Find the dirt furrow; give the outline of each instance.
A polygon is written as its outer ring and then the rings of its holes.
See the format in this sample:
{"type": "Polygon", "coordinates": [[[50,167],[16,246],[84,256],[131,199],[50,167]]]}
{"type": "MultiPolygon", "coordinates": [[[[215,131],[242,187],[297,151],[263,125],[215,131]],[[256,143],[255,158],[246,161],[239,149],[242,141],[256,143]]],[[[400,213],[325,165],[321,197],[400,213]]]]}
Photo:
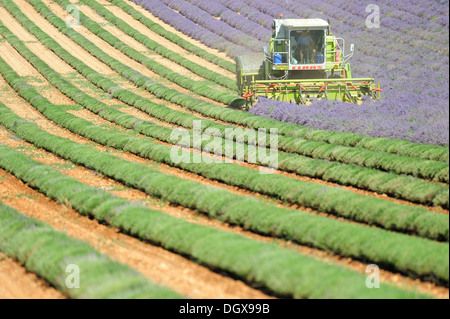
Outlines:
{"type": "MultiPolygon", "coordinates": [[[[33,273],[28,272],[22,265],[0,252],[0,299],[65,299],[65,296],[46,282],[33,273]]],[[[0,169],[0,178],[3,178],[2,173],[0,169]]],[[[0,183],[1,188],[2,183],[0,183]]]]}
{"type": "MultiPolygon", "coordinates": [[[[211,118],[205,116],[199,113],[192,111],[173,103],[157,98],[153,95],[145,90],[136,86],[125,78],[94,57],[74,42],[61,33],[43,17],[35,11],[33,7],[24,0],[15,0],[16,4],[21,6],[29,19],[33,21],[36,25],[49,34],[65,49],[90,67],[114,81],[123,88],[128,90],[144,98],[151,100],[156,103],[164,105],[169,108],[179,111],[183,113],[192,114],[200,118],[214,121],[226,125],[243,128],[242,126],[232,124],[211,118]]],[[[84,90],[84,87],[92,87],[92,85],[83,80],[82,76],[71,74],[66,74],[68,79],[77,87],[84,90]],[[74,78],[79,79],[74,82],[74,78]]],[[[69,14],[55,3],[49,2],[47,6],[52,7],[53,12],[62,16],[69,14]]],[[[11,30],[14,34],[16,28],[22,28],[24,36],[27,32],[20,25],[20,24],[11,17],[10,22],[13,27],[11,30]]],[[[99,99],[109,105],[118,104],[122,104],[120,101],[112,102],[106,93],[99,99]]],[[[47,47],[42,49],[54,54],[47,47]]],[[[194,95],[189,90],[185,94],[194,95]]],[[[32,35],[28,34],[30,38],[35,39],[32,35]]],[[[6,10],[4,14],[10,16],[6,10]]],[[[39,55],[39,51],[34,53],[39,55]]],[[[74,29],[78,31],[79,27],[74,29]]]]}
{"type": "MultiPolygon", "coordinates": [[[[338,184],[296,175],[296,174],[277,171],[276,173],[292,178],[304,181],[335,187],[343,187],[351,191],[368,196],[372,196],[400,203],[417,206],[418,205],[379,194],[368,191],[360,190],[356,188],[347,186],[342,186],[338,184]]],[[[57,102],[65,102],[64,104],[74,103],[57,90],[49,85],[47,81],[28,63],[26,69],[21,69],[24,75],[30,75],[39,76],[42,83],[47,85],[44,96],[51,96],[54,103],[63,104],[57,102]]],[[[246,191],[236,187],[226,185],[205,179],[197,175],[181,171],[181,175],[186,175],[193,179],[204,183],[208,183],[212,182],[218,184],[219,187],[224,187],[232,190],[236,192],[243,192],[255,196],[260,196],[260,194],[246,191]]],[[[99,125],[112,125],[110,122],[104,120],[85,110],[83,111],[71,111],[69,112],[80,117],[94,122],[99,125]]],[[[159,125],[163,124],[163,126],[170,127],[162,122],[150,117],[142,112],[130,108],[122,110],[126,113],[136,115],[143,120],[147,120],[159,125]]],[[[26,60],[19,56],[13,66],[17,68],[20,65],[25,65],[26,60]]],[[[72,71],[71,74],[75,71],[66,64],[60,69],[56,68],[55,71],[59,72],[64,71],[72,71]]],[[[255,169],[260,169],[261,167],[257,165],[243,163],[239,163],[239,165],[255,169]]],[[[426,207],[427,209],[442,213],[447,213],[449,212],[438,207],[434,208],[426,207]]],[[[310,212],[309,208],[286,204],[291,208],[300,208],[310,212]]],[[[175,172],[180,170],[174,170],[167,166],[165,169],[165,173],[175,172]]],[[[81,89],[82,83],[87,81],[80,77],[77,81],[81,89]]],[[[9,51],[13,50],[15,55],[19,54],[10,46],[9,51]]],[[[51,51],[48,57],[51,59],[54,54],[51,51]]],[[[37,54],[43,51],[37,51],[31,50],[37,54]]],[[[113,125],[116,128],[123,129],[115,125],[113,125]]],[[[92,89],[98,93],[101,91],[92,89]]],[[[335,216],[326,215],[333,218],[335,216]]],[[[161,143],[170,146],[172,146],[165,143],[161,143]]],[[[15,25],[11,23],[13,27],[15,25]]],[[[10,45],[6,43],[4,45],[10,45]]],[[[117,101],[119,105],[121,103],[117,101]]],[[[214,156],[208,156],[215,158],[214,156]]]]}
{"type": "MultiPolygon", "coordinates": [[[[41,85],[45,85],[46,90],[42,92],[44,96],[51,96],[54,104],[75,104],[69,99],[57,90],[49,85],[47,81],[24,59],[7,43],[2,43],[1,45],[5,45],[11,54],[6,54],[5,57],[9,57],[12,53],[15,58],[12,67],[17,69],[21,66],[27,66],[20,68],[22,75],[38,77],[41,85]]],[[[344,188],[353,192],[368,196],[372,196],[408,205],[419,206],[416,204],[410,203],[406,201],[395,199],[385,195],[363,190],[348,186],[345,186],[344,188]]],[[[343,187],[338,184],[296,175],[296,174],[277,171],[278,174],[304,181],[335,187],[343,187]]],[[[71,111],[72,114],[76,115],[80,113],[79,117],[96,122],[100,125],[109,125],[110,123],[87,111],[71,111]]],[[[127,113],[135,115],[142,119],[151,121],[159,125],[163,123],[153,118],[149,117],[144,113],[139,111],[134,111],[129,108],[127,113]]],[[[68,65],[61,61],[61,68],[54,68],[58,72],[69,72],[73,75],[75,71],[68,65]]],[[[186,172],[180,173],[196,180],[200,179],[202,183],[209,183],[210,181],[193,174],[186,174],[186,172]]],[[[425,207],[436,212],[448,214],[448,211],[441,208],[425,207]]],[[[244,163],[240,163],[239,165],[255,169],[260,169],[261,167],[257,165],[248,164],[244,163]]],[[[239,188],[226,185],[219,183],[219,187],[226,187],[238,192],[243,192],[239,188]]],[[[57,58],[54,53],[49,51],[46,57],[50,59],[57,58]]],[[[48,50],[31,50],[36,54],[42,54],[48,50]]],[[[78,82],[81,89],[83,85],[80,83],[88,82],[79,77],[78,82]]],[[[178,171],[171,168],[166,168],[164,172],[168,173],[178,171]]],[[[16,27],[14,21],[8,22],[12,27],[16,27]]],[[[296,205],[287,205],[292,208],[300,208],[296,205]]],[[[310,211],[310,209],[301,206],[302,210],[310,211]]],[[[250,192],[254,196],[259,196],[261,195],[250,192]]],[[[22,33],[26,35],[26,30],[22,33]]],[[[115,124],[114,127],[119,128],[115,124]]],[[[163,125],[167,127],[171,126],[163,125]]]]}
{"type": "MultiPolygon", "coordinates": [[[[157,23],[167,30],[181,37],[195,45],[210,53],[230,62],[234,63],[234,60],[226,55],[224,52],[220,52],[205,45],[199,41],[191,38],[182,33],[163,21],[156,17],[148,11],[131,1],[125,0],[126,3],[142,14],[149,19],[157,23]]],[[[104,0],[97,1],[103,5],[107,5],[110,4],[108,1],[104,0]]],[[[72,3],[77,0],[71,0],[72,3]]]]}
{"type": "MultiPolygon", "coordinates": [[[[213,227],[226,231],[231,231],[255,240],[270,242],[275,242],[282,246],[316,258],[325,262],[333,263],[350,268],[361,273],[365,273],[367,264],[327,252],[295,244],[290,242],[280,241],[275,239],[254,234],[244,230],[240,227],[232,226],[208,218],[188,209],[171,205],[136,190],[130,189],[114,181],[104,177],[99,174],[84,168],[75,166],[45,151],[36,149],[32,146],[24,147],[29,143],[14,141],[7,144],[13,147],[18,147],[29,156],[40,162],[50,166],[67,175],[92,186],[100,188],[128,200],[143,203],[149,208],[158,209],[173,216],[206,226],[213,227]]],[[[389,271],[381,270],[380,277],[381,281],[397,285],[406,289],[415,289],[432,295],[439,298],[448,298],[448,289],[430,283],[412,279],[389,271]]],[[[143,271],[136,265],[131,260],[129,265],[141,271],[143,271]]],[[[102,251],[103,244],[101,247],[94,246],[101,251],[111,255],[109,251],[102,251]]],[[[66,223],[68,218],[65,214],[62,218],[62,223],[66,223]]],[[[30,196],[19,195],[15,197],[29,198],[30,196]]],[[[33,198],[45,197],[41,195],[34,195],[33,198]]],[[[5,185],[10,185],[9,180],[5,180],[5,185]]],[[[10,205],[14,207],[14,203],[6,202],[10,205]]],[[[97,240],[103,243],[108,240],[97,240]]],[[[77,217],[79,221],[85,217],[77,217]]],[[[63,229],[67,231],[67,225],[63,229]]],[[[126,250],[131,249],[127,245],[126,250]]],[[[40,212],[48,210],[41,209],[40,212]]],[[[0,191],[0,196],[4,197],[0,191]]],[[[25,202],[21,199],[20,203],[25,202]]],[[[17,209],[21,210],[21,208],[15,207],[17,209]]],[[[44,221],[48,222],[46,218],[44,221]]],[[[69,233],[71,236],[76,237],[69,233]]]]}
{"type": "Polygon", "coordinates": [[[178,73],[195,81],[206,81],[206,79],[196,74],[172,61],[165,58],[149,50],[149,49],[139,42],[126,34],[118,28],[112,25],[106,23],[110,23],[97,14],[98,13],[86,5],[79,5],[80,10],[88,17],[92,20],[102,25],[103,28],[112,34],[123,42],[144,55],[164,66],[169,69],[178,73]]]}

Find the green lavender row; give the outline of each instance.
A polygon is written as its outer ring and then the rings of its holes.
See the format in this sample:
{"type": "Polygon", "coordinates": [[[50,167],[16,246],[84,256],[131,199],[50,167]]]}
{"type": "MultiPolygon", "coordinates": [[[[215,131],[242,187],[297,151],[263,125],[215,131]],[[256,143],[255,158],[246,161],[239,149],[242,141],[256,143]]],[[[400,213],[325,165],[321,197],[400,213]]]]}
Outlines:
{"type": "Polygon", "coordinates": [[[208,69],[208,68],[201,66],[168,49],[144,35],[117,17],[97,2],[89,0],[83,0],[83,3],[88,5],[100,15],[113,24],[119,29],[139,42],[144,45],[149,49],[188,69],[198,75],[223,86],[231,90],[237,91],[237,85],[235,79],[231,79],[208,69]]]}
{"type": "MultiPolygon", "coordinates": [[[[0,107],[1,121],[19,137],[75,163],[97,171],[120,182],[172,203],[197,210],[219,220],[242,226],[254,232],[286,239],[362,260],[367,260],[410,275],[431,278],[435,281],[445,285],[448,280],[448,243],[438,243],[424,239],[353,224],[345,223],[332,219],[299,211],[280,208],[251,197],[237,195],[231,192],[203,185],[199,183],[164,174],[146,166],[128,161],[43,131],[34,124],[24,121],[6,108],[0,107]]],[[[45,114],[53,113],[53,117],[57,118],[84,132],[86,136],[100,136],[103,144],[115,145],[116,134],[104,130],[46,103],[45,114]]],[[[134,136],[122,136],[120,143],[126,148],[136,148],[139,142],[134,136]]],[[[23,96],[34,95],[37,100],[44,100],[29,89],[23,89],[23,96]]],[[[146,148],[145,152],[159,154],[159,150],[146,148]]]]}
{"type": "MultiPolygon", "coordinates": [[[[302,141],[295,138],[281,137],[280,143],[281,149],[290,152],[295,152],[316,158],[330,160],[335,160],[350,164],[365,165],[369,167],[381,168],[389,171],[391,170],[400,173],[412,174],[412,175],[425,178],[434,179],[444,182],[448,182],[448,164],[431,161],[424,161],[417,159],[367,151],[359,149],[346,148],[321,142],[302,141]]],[[[23,25],[28,25],[28,29],[37,36],[55,51],[61,51],[61,48],[51,39],[42,39],[48,36],[35,29],[32,24],[27,24],[25,20],[23,25]]],[[[143,103],[150,104],[139,96],[127,94],[128,96],[123,99],[127,103],[134,102],[134,105],[140,105],[139,109],[143,109],[143,103]]],[[[101,85],[104,90],[110,90],[119,91],[116,96],[120,96],[122,91],[116,85],[97,80],[97,85],[101,85]]],[[[79,66],[75,66],[73,60],[76,59],[72,57],[65,58],[67,62],[80,70],[85,68],[79,66]]],[[[155,108],[144,107],[146,111],[151,110],[152,115],[155,115],[155,108]]],[[[99,78],[96,73],[88,79],[99,78]]],[[[176,121],[176,124],[185,123],[185,121],[176,121]]],[[[226,127],[222,125],[221,132],[223,132],[226,127]]],[[[440,196],[440,198],[446,201],[445,197],[440,196]]],[[[169,110],[172,114],[177,111],[169,110]]],[[[67,56],[68,52],[62,52],[67,56]]],[[[214,124],[208,123],[209,127],[214,124]]],[[[23,20],[23,16],[18,19],[23,20]]],[[[158,108],[168,108],[161,106],[158,108]]],[[[20,53],[24,50],[18,50],[20,53]]],[[[95,71],[88,71],[92,73],[95,71]]],[[[215,127],[220,126],[216,124],[215,127]]]]}
{"type": "MultiPolygon", "coordinates": [[[[419,179],[387,173],[372,169],[351,165],[344,165],[327,161],[320,161],[306,157],[294,156],[290,154],[279,153],[279,169],[329,181],[371,190],[426,205],[432,204],[446,208],[449,206],[448,187],[441,185],[423,182],[419,179]]],[[[173,144],[174,140],[171,137],[172,130],[164,127],[159,127],[121,112],[89,96],[65,80],[56,72],[49,67],[9,32],[5,29],[4,34],[19,52],[49,80],[56,87],[76,102],[104,118],[117,124],[154,138],[173,144]]],[[[112,81],[100,75],[70,54],[44,33],[30,25],[28,28],[53,51],[75,68],[85,77],[95,84],[103,88],[106,92],[112,91],[114,96],[124,102],[137,107],[143,111],[147,111],[161,119],[184,126],[188,125],[185,120],[191,124],[194,120],[191,115],[176,111],[166,112],[167,108],[149,101],[139,96],[120,88],[112,81]]],[[[243,153],[237,153],[238,149],[235,142],[231,154],[235,154],[238,159],[248,160],[256,151],[243,144],[243,153]]],[[[211,121],[202,121],[202,127],[224,131],[226,127],[211,121]]],[[[226,154],[226,148],[229,144],[222,140],[222,154],[226,154]]],[[[201,149],[208,145],[210,141],[204,140],[201,149]]],[[[192,141],[185,146],[195,145],[192,141]]],[[[260,162],[261,165],[268,165],[260,162]]]]}
{"type": "MultiPolygon", "coordinates": [[[[341,145],[353,146],[364,139],[364,145],[368,145],[368,148],[374,148],[380,151],[385,151],[380,145],[386,145],[386,150],[395,153],[395,149],[404,150],[400,153],[408,156],[443,161],[448,161],[448,147],[435,146],[416,144],[403,141],[393,141],[385,139],[374,138],[370,138],[360,134],[334,132],[330,131],[315,130],[297,125],[290,124],[260,117],[244,112],[240,112],[229,108],[225,108],[196,99],[192,97],[167,88],[160,84],[153,81],[113,59],[100,50],[82,36],[66,26],[64,22],[50,11],[40,0],[29,0],[34,7],[39,12],[58,29],[89,52],[111,67],[138,86],[142,87],[159,97],[180,105],[204,115],[228,122],[246,126],[253,128],[278,128],[279,134],[299,137],[303,137],[307,139],[330,142],[341,145]],[[415,151],[407,153],[406,150],[411,148],[405,146],[406,142],[415,151]],[[436,151],[430,152],[430,147],[436,151]]],[[[15,5],[8,0],[4,0],[7,8],[15,5]]],[[[20,21],[21,14],[15,17],[20,21]]]]}
{"type": "MultiPolygon", "coordinates": [[[[263,118],[231,109],[224,109],[216,105],[210,104],[189,96],[188,102],[185,97],[174,98],[174,90],[159,90],[160,86],[151,86],[144,84],[142,77],[140,81],[132,81],[141,83],[136,85],[142,86],[154,94],[160,94],[164,98],[207,116],[216,118],[231,123],[248,126],[254,128],[277,128],[281,134],[289,135],[302,138],[349,146],[356,146],[383,152],[399,153],[401,155],[448,162],[449,158],[449,151],[448,147],[414,143],[398,140],[392,140],[384,138],[372,138],[361,134],[337,132],[318,130],[296,125],[263,118]]],[[[65,0],[58,0],[60,5],[69,3],[65,0]]],[[[33,2],[41,0],[29,0],[33,2]]]]}
{"type": "MultiPolygon", "coordinates": [[[[121,133],[95,127],[101,131],[93,135],[74,124],[74,120],[84,127],[94,127],[90,122],[74,117],[69,114],[63,114],[63,118],[71,118],[75,119],[67,122],[60,117],[55,117],[54,112],[45,112],[45,108],[53,105],[40,96],[39,104],[36,99],[39,94],[17,75],[4,61],[0,59],[0,72],[10,84],[24,98],[51,120],[76,133],[102,144],[111,146],[131,152],[139,156],[181,168],[209,178],[279,198],[285,201],[313,208],[318,210],[390,229],[414,233],[427,238],[442,240],[448,240],[449,232],[447,215],[433,213],[421,207],[412,207],[365,196],[348,191],[328,186],[319,185],[292,179],[279,175],[261,175],[258,171],[232,164],[214,163],[207,165],[191,163],[175,163],[172,159],[171,152],[172,148],[140,138],[133,139],[137,142],[131,144],[122,142],[130,138],[121,133]],[[30,93],[26,96],[22,95],[24,88],[30,93]],[[112,136],[107,141],[103,140],[102,136],[112,136]]],[[[139,119],[130,120],[129,125],[139,124],[139,119]]]]}
{"type": "MultiPolygon", "coordinates": [[[[80,24],[121,52],[130,58],[140,63],[157,74],[184,88],[202,96],[207,97],[215,101],[229,105],[235,101],[244,100],[235,94],[235,92],[227,91],[220,91],[215,88],[211,88],[201,82],[195,81],[167,68],[136,50],[125,43],[85,15],[84,15],[80,9],[79,14],[80,24]]],[[[57,0],[56,2],[64,8],[72,3],[66,0],[57,0]]],[[[127,66],[127,69],[133,70],[132,69],[127,66]]]]}
{"type": "Polygon", "coordinates": [[[366,289],[365,284],[365,276],[341,267],[322,262],[276,245],[252,240],[239,235],[191,223],[147,208],[137,203],[132,203],[96,188],[88,186],[31,159],[20,153],[0,144],[0,166],[49,197],[63,203],[68,203],[81,214],[89,216],[139,238],[162,246],[167,249],[189,256],[200,262],[213,268],[224,270],[247,281],[269,289],[281,295],[297,298],[411,298],[425,297],[414,292],[402,290],[384,283],[379,289],[366,289]]]}
{"type": "MultiPolygon", "coordinates": [[[[72,298],[114,298],[155,298],[159,299],[166,298],[174,299],[180,296],[166,288],[152,284],[142,275],[129,267],[111,260],[107,256],[100,253],[84,242],[71,238],[66,234],[55,230],[47,224],[28,217],[5,205],[0,202],[0,250],[10,257],[23,263],[28,271],[35,273],[63,293],[72,298]],[[70,265],[78,266],[80,277],[79,288],[69,288],[66,284],[66,280],[69,275],[66,271],[70,265]]],[[[0,145],[1,153],[10,151],[0,145]]]]}

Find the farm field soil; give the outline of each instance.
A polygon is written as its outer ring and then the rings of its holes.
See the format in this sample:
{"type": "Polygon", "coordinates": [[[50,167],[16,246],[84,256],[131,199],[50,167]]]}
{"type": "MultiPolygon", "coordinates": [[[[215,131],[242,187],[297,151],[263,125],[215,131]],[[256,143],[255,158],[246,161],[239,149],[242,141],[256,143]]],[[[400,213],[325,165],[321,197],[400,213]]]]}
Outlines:
{"type": "MultiPolygon", "coordinates": [[[[25,268],[4,254],[0,252],[0,299],[65,299],[64,295],[54,288],[49,286],[48,283],[38,277],[34,273],[27,272],[25,268]]],[[[0,170],[0,176],[2,175],[0,170]]]]}

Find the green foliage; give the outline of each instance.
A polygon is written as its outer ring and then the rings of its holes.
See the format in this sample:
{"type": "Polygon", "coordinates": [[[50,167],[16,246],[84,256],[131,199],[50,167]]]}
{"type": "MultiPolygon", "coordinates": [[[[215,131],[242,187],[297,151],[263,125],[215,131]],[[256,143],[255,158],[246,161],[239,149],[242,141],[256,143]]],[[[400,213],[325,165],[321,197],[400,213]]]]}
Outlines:
{"type": "Polygon", "coordinates": [[[4,252],[9,256],[23,263],[27,270],[36,274],[65,294],[72,298],[154,298],[160,299],[165,298],[180,298],[180,296],[166,288],[152,284],[142,275],[129,267],[111,260],[107,256],[100,253],[84,242],[73,239],[64,233],[55,230],[46,224],[21,214],[10,207],[0,203],[0,250],[4,252]],[[77,265],[80,271],[80,288],[68,288],[66,284],[66,278],[70,275],[65,271],[69,265],[77,265]]]}
{"type": "Polygon", "coordinates": [[[157,23],[149,19],[129,5],[123,1],[119,0],[114,0],[110,1],[113,5],[120,7],[124,11],[140,22],[152,31],[176,44],[190,52],[200,57],[229,71],[234,73],[236,72],[236,68],[234,64],[204,50],[196,46],[190,42],[175,34],[165,29],[157,23]]]}
{"type": "MultiPolygon", "coordinates": [[[[210,164],[174,163],[171,157],[171,148],[143,139],[98,127],[89,122],[63,112],[55,112],[54,106],[41,96],[17,75],[4,61],[0,60],[0,73],[4,74],[5,78],[19,93],[23,97],[50,119],[74,132],[101,144],[130,152],[145,158],[175,166],[214,179],[233,185],[270,195],[294,203],[367,223],[376,225],[389,229],[415,233],[424,237],[448,240],[449,235],[448,216],[433,213],[419,207],[411,207],[390,202],[375,198],[371,198],[341,189],[304,182],[277,175],[262,175],[251,169],[228,164],[210,164]],[[423,217],[431,222],[422,223],[423,217]]],[[[26,47],[20,47],[22,54],[29,54],[30,61],[41,64],[37,66],[48,67],[35,57],[26,47]]],[[[130,120],[129,125],[138,125],[141,120],[120,114],[125,121],[130,120]]],[[[107,111],[117,115],[117,110],[107,108],[107,111]]],[[[70,88],[65,81],[62,87],[70,88]]],[[[14,45],[21,44],[15,41],[10,42],[14,45]]],[[[53,78],[57,78],[57,74],[53,74],[53,78]]],[[[3,32],[8,39],[9,35],[3,32]]],[[[75,91],[76,95],[82,93],[75,91]]],[[[439,201],[443,197],[438,196],[439,201]]]]}
{"type": "MultiPolygon", "coordinates": [[[[101,222],[105,222],[129,234],[162,246],[167,249],[189,256],[202,263],[214,268],[225,270],[245,280],[283,295],[296,298],[419,298],[427,297],[412,291],[404,291],[385,283],[378,289],[369,289],[365,286],[366,276],[342,267],[319,261],[314,258],[302,255],[290,249],[282,248],[275,244],[257,241],[229,232],[190,223],[163,213],[146,208],[84,184],[47,167],[5,146],[0,144],[0,166],[55,200],[68,203],[82,214],[91,216],[101,222]]],[[[79,252],[84,246],[66,250],[65,241],[60,238],[47,239],[43,231],[32,240],[20,241],[20,248],[24,255],[38,242],[48,240],[48,246],[44,246],[49,253],[59,249],[67,255],[68,261],[75,259],[86,269],[92,264],[90,259],[79,252]]],[[[113,268],[112,275],[116,277],[117,281],[103,283],[101,278],[95,276],[96,272],[85,271],[89,281],[99,284],[99,289],[87,290],[86,295],[94,297],[108,297],[107,291],[117,288],[117,283],[122,281],[124,276],[121,271],[113,268]]],[[[43,250],[37,250],[32,263],[47,262],[54,267],[62,265],[38,254],[43,250]]],[[[0,245],[17,230],[5,231],[0,227],[0,245]]],[[[109,295],[111,297],[138,297],[133,291],[129,294],[109,295]]],[[[45,270],[51,276],[55,272],[45,270]]]]}

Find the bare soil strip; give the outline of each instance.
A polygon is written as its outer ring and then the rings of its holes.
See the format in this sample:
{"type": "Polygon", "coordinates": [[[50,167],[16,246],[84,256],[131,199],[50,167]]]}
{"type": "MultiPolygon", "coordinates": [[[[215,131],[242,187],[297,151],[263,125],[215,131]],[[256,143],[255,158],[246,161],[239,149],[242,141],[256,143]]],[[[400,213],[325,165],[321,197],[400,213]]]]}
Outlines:
{"type": "MultiPolygon", "coordinates": [[[[29,3],[24,0],[16,0],[15,2],[23,8],[25,8],[24,13],[27,13],[27,17],[35,23],[40,28],[49,34],[65,49],[93,69],[108,77],[122,87],[144,98],[152,100],[156,103],[164,105],[172,109],[185,113],[194,115],[200,118],[209,120],[226,125],[230,125],[236,127],[245,128],[245,127],[210,118],[201,114],[162,99],[157,98],[153,95],[145,90],[136,86],[125,78],[91,55],[86,51],[64,35],[37,12],[34,9],[29,3]]],[[[65,19],[69,14],[55,3],[51,2],[45,4],[56,14],[65,19]]],[[[12,28],[9,29],[15,34],[16,27],[21,27],[19,23],[15,20],[9,14],[4,8],[0,8],[4,10],[5,14],[9,15],[12,28]]],[[[180,88],[185,94],[194,96],[202,100],[202,97],[198,96],[187,90],[180,88]]],[[[120,103],[112,103],[110,99],[103,99],[99,99],[108,104],[122,104],[120,103]]],[[[173,85],[173,83],[159,77],[164,84],[173,85]]],[[[142,65],[139,64],[138,70],[142,70],[142,65]]],[[[90,35],[101,41],[103,41],[92,34],[90,35]]],[[[81,88],[80,84],[74,82],[75,85],[81,88]]],[[[42,49],[52,52],[47,47],[42,49]]],[[[80,32],[80,27],[74,29],[80,32]]],[[[32,39],[36,38],[29,34],[32,39]]],[[[30,51],[33,48],[29,47],[30,51]]],[[[76,77],[81,79],[81,76],[76,77]]]]}
{"type": "Polygon", "coordinates": [[[189,70],[170,60],[148,50],[149,49],[139,42],[126,34],[118,28],[112,25],[108,21],[104,19],[100,16],[90,7],[86,5],[80,5],[80,10],[88,17],[92,20],[102,25],[103,28],[112,34],[123,42],[144,55],[157,62],[169,69],[178,73],[195,81],[205,81],[206,79],[198,75],[193,73],[189,70]]]}
{"type": "MultiPolygon", "coordinates": [[[[233,227],[205,217],[182,207],[174,207],[169,205],[138,191],[125,188],[120,184],[98,175],[87,169],[76,168],[70,163],[40,150],[33,150],[30,155],[45,163],[53,166],[70,176],[76,177],[85,182],[102,188],[130,200],[141,200],[147,203],[149,207],[157,208],[175,216],[230,231],[241,233],[254,239],[273,241],[273,239],[251,234],[237,227],[233,227]]],[[[68,138],[82,144],[93,142],[71,133],[47,120],[38,112],[20,98],[10,89],[2,92],[2,101],[20,116],[34,121],[43,128],[54,134],[68,138]]],[[[415,287],[426,293],[431,293],[437,297],[448,298],[448,289],[437,287],[432,284],[414,280],[395,274],[383,271],[382,280],[398,284],[405,287],[415,287]]],[[[159,165],[132,155],[120,152],[114,154],[126,159],[154,166],[164,172],[193,180],[203,180],[204,183],[226,188],[242,194],[252,193],[238,188],[220,184],[186,172],[163,165],[159,165]]],[[[11,66],[21,70],[24,76],[36,76],[44,85],[50,96],[63,95],[53,87],[48,88],[48,82],[39,75],[35,69],[24,60],[10,59],[4,58],[15,52],[13,48],[5,46],[6,50],[0,50],[0,54],[11,66]]],[[[281,244],[311,255],[317,256],[323,260],[330,260],[361,272],[365,270],[365,264],[321,251],[285,242],[281,244]]],[[[87,111],[83,110],[74,113],[86,119],[102,124],[112,126],[112,124],[87,111]]],[[[20,143],[9,138],[7,140],[2,133],[1,140],[6,140],[10,143],[20,143]]],[[[8,87],[6,83],[0,77],[0,88],[8,87]]],[[[105,147],[95,146],[96,149],[106,151],[105,147]]],[[[34,148],[29,146],[24,152],[34,148]]],[[[47,59],[52,57],[45,53],[47,59]]],[[[64,103],[53,102],[59,105],[64,103]]],[[[21,142],[24,146],[28,143],[21,142]]],[[[143,118],[146,114],[140,114],[143,118]]]]}
{"type": "MultiPolygon", "coordinates": [[[[31,146],[23,149],[28,155],[45,164],[51,166],[65,174],[92,186],[98,187],[126,199],[143,203],[150,208],[158,209],[173,216],[206,226],[218,228],[225,231],[231,231],[253,239],[268,242],[275,242],[284,247],[295,250],[326,262],[335,263],[365,274],[366,264],[319,250],[297,245],[290,242],[279,241],[272,238],[256,235],[243,230],[239,227],[231,226],[207,218],[197,213],[181,207],[170,206],[137,190],[129,189],[96,173],[81,167],[67,168],[67,162],[42,150],[37,150],[31,146]]],[[[91,240],[69,231],[71,220],[75,219],[77,225],[81,222],[95,223],[95,229],[89,228],[88,233],[95,238],[99,236],[99,232],[110,231],[111,229],[87,218],[80,216],[74,211],[71,217],[71,209],[65,206],[58,213],[63,215],[58,217],[53,214],[42,216],[43,212],[49,213],[53,210],[40,208],[36,203],[26,203],[30,200],[44,200],[51,201],[44,196],[36,192],[32,194],[20,189],[20,193],[13,196],[7,196],[6,203],[23,212],[29,211],[36,206],[37,212],[26,214],[50,223],[55,228],[64,230],[72,236],[89,242],[96,248],[121,262],[126,263],[145,274],[141,267],[143,256],[131,258],[125,253],[136,246],[123,245],[124,238],[116,239],[98,238],[91,240]],[[113,244],[117,244],[125,250],[120,252],[120,259],[115,251],[117,247],[113,244]],[[18,200],[13,201],[13,197],[18,200]]],[[[380,278],[382,282],[394,284],[406,289],[415,289],[439,298],[448,298],[448,289],[430,283],[412,279],[387,271],[381,270],[380,278]]],[[[16,189],[10,185],[24,184],[5,172],[5,181],[4,185],[8,185],[6,190],[16,189]]],[[[27,145],[23,142],[14,142],[9,146],[27,145]]],[[[178,286],[169,286],[172,288],[183,293],[178,286]]],[[[159,283],[168,285],[165,278],[159,283]]],[[[5,197],[2,192],[0,187],[0,196],[5,197]]],[[[197,296],[192,298],[206,298],[197,296]]],[[[117,229],[112,231],[117,234],[117,229]]],[[[156,277],[149,276],[152,280],[156,277]]],[[[144,255],[149,256],[148,251],[144,255]]],[[[156,273],[161,274],[160,269],[156,273]]],[[[61,205],[51,202],[55,205],[61,205]]]]}
{"type": "MultiPolygon", "coordinates": [[[[64,295],[34,274],[29,272],[21,265],[4,254],[0,252],[0,299],[66,299],[64,295]]],[[[0,170],[0,178],[3,174],[0,170]]],[[[1,188],[4,183],[0,183],[1,188]]]]}

